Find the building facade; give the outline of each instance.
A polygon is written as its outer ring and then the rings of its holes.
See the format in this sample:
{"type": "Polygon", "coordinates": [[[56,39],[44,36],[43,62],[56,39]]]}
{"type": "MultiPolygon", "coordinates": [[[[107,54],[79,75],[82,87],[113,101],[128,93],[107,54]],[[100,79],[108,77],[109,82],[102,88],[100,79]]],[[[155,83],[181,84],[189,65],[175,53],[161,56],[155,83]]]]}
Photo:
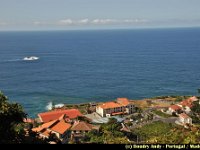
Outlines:
{"type": "Polygon", "coordinates": [[[117,115],[130,114],[134,112],[135,110],[135,106],[131,103],[130,102],[127,98],[119,98],[115,101],[109,102],[104,103],[100,105],[96,106],[96,112],[102,117],[108,117],[117,115]]]}

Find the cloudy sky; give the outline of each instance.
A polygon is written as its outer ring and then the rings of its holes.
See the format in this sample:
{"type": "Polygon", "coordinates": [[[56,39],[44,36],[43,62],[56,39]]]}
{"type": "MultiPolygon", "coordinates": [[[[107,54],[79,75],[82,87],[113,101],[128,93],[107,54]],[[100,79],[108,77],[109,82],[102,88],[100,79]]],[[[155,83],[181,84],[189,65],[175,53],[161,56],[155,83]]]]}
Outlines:
{"type": "Polygon", "coordinates": [[[113,28],[132,28],[165,27],[183,27],[200,26],[200,0],[0,0],[0,30],[42,30],[67,29],[90,29],[113,28]]]}

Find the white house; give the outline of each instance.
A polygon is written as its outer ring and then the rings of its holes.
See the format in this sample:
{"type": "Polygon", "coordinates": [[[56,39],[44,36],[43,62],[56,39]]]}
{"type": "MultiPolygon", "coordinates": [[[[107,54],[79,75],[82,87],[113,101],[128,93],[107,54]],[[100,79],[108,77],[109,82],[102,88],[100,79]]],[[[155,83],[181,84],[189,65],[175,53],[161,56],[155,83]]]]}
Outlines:
{"type": "Polygon", "coordinates": [[[96,106],[96,111],[100,116],[105,117],[105,116],[108,117],[116,115],[125,114],[129,114],[133,113],[135,109],[134,110],[135,106],[132,104],[131,104],[127,98],[119,98],[114,102],[115,101],[111,102],[106,102],[100,105],[96,106]]]}
{"type": "Polygon", "coordinates": [[[198,98],[194,96],[192,97],[191,97],[180,102],[180,103],[173,105],[171,105],[168,109],[167,113],[172,114],[174,111],[177,115],[178,114],[182,112],[186,112],[184,113],[189,114],[191,111],[191,109],[193,105],[192,103],[195,101],[199,100],[198,99],[198,98]]]}
{"type": "Polygon", "coordinates": [[[187,115],[188,114],[183,113],[179,114],[179,116],[178,121],[183,124],[192,124],[192,119],[187,115]]]}
{"type": "Polygon", "coordinates": [[[182,110],[182,107],[178,105],[171,105],[168,109],[167,113],[169,114],[176,113],[177,113],[177,112],[182,110]]]}

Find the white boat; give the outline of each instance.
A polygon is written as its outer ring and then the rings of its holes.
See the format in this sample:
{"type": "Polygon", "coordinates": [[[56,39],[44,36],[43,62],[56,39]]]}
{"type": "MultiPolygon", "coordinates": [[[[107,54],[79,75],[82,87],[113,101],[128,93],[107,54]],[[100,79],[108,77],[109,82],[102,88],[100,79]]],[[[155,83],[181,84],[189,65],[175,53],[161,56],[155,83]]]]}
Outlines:
{"type": "Polygon", "coordinates": [[[37,60],[40,58],[35,56],[31,56],[29,57],[24,57],[23,61],[24,60],[29,60],[27,61],[37,60]]]}

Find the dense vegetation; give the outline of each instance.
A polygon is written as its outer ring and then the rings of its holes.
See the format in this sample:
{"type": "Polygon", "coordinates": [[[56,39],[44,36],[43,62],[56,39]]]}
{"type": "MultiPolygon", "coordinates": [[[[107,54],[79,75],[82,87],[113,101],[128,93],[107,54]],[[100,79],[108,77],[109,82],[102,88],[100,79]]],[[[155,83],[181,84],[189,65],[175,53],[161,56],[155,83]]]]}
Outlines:
{"type": "Polygon", "coordinates": [[[191,108],[192,114],[191,115],[193,123],[198,123],[199,125],[200,121],[200,106],[199,101],[195,101],[194,103],[193,101],[193,107],[191,108]]]}
{"type": "Polygon", "coordinates": [[[26,115],[23,111],[22,107],[18,104],[14,103],[12,104],[8,102],[8,98],[5,96],[0,91],[0,123],[1,121],[0,128],[0,143],[21,143],[23,139],[24,135],[24,131],[21,124],[23,122],[23,118],[27,117],[26,116],[26,115]]]}
{"type": "Polygon", "coordinates": [[[24,129],[25,125],[23,122],[23,119],[27,116],[24,112],[21,105],[20,105],[16,103],[10,103],[9,104],[8,99],[1,91],[0,93],[0,135],[0,144],[25,143],[44,143],[46,142],[39,139],[38,139],[36,134],[33,134],[31,133],[27,135],[24,129]]]}
{"type": "Polygon", "coordinates": [[[162,122],[158,121],[159,122],[154,122],[150,124],[145,125],[142,127],[134,130],[134,133],[139,136],[139,141],[147,143],[153,143],[157,141],[157,137],[161,135],[165,134],[170,131],[171,127],[172,129],[172,124],[166,124],[162,122]]]}
{"type": "Polygon", "coordinates": [[[165,143],[172,144],[188,144],[190,143],[195,144],[200,143],[200,132],[199,127],[195,127],[187,129],[183,128],[182,126],[174,125],[169,123],[165,123],[158,121],[150,124],[144,125],[144,126],[133,131],[137,136],[138,134],[139,143],[144,143],[155,144],[159,143],[160,144],[167,144],[165,143]]]}
{"type": "Polygon", "coordinates": [[[129,141],[128,143],[128,139],[124,134],[124,133],[119,130],[122,128],[122,127],[120,123],[118,123],[116,119],[112,118],[111,118],[108,123],[102,125],[99,132],[94,131],[87,133],[86,137],[84,142],[91,143],[108,144],[123,144],[130,143],[129,141]]]}
{"type": "MultiPolygon", "coordinates": [[[[113,144],[143,143],[155,144],[159,143],[160,144],[186,144],[190,143],[195,144],[200,143],[200,125],[199,127],[200,119],[200,106],[199,101],[195,101],[197,102],[193,102],[193,107],[190,109],[192,110],[190,115],[193,121],[196,125],[192,127],[192,126],[187,129],[177,125],[169,123],[166,123],[159,121],[154,122],[150,124],[146,124],[141,127],[137,128],[130,132],[124,132],[120,130],[122,127],[121,123],[117,122],[117,120],[113,118],[110,118],[109,122],[105,124],[102,124],[99,131],[94,130],[86,134],[85,138],[80,142],[85,143],[113,144]]],[[[0,92],[0,144],[7,143],[45,143],[49,142],[38,139],[38,134],[31,132],[31,126],[28,133],[24,131],[24,127],[28,129],[26,124],[22,120],[28,116],[24,112],[22,106],[16,103],[12,103],[8,102],[8,98],[4,94],[0,92]]],[[[135,120],[134,121],[142,119],[141,111],[143,110],[139,109],[135,115],[131,115],[129,119],[135,120]]],[[[170,116],[157,110],[152,111],[158,115],[166,118],[170,116]]],[[[83,104],[76,107],[80,108],[81,107],[83,111],[87,111],[88,105],[83,104]]],[[[85,117],[79,117],[79,120],[82,120],[88,122],[85,117]]],[[[176,96],[177,100],[184,99],[187,97],[182,97],[176,96]]],[[[55,138],[53,135],[49,140],[53,139],[55,142],[55,138]]],[[[130,125],[133,124],[129,121],[130,125]]]]}

